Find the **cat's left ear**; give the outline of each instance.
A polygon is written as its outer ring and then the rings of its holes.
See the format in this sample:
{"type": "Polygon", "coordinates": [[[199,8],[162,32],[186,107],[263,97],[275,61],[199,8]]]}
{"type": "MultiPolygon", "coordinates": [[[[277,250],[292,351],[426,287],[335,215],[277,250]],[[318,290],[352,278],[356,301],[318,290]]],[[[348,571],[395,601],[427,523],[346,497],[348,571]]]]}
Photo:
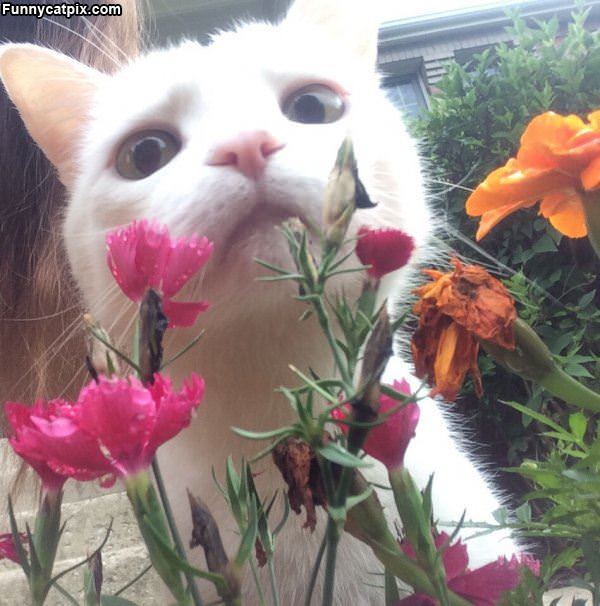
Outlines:
{"type": "Polygon", "coordinates": [[[77,147],[87,119],[93,98],[104,77],[101,73],[55,51],[31,44],[7,44],[0,46],[0,77],[9,96],[17,108],[30,134],[53,165],[57,168],[61,181],[68,187],[73,181],[76,170],[75,160],[77,147]]]}
{"type": "Polygon", "coordinates": [[[290,23],[301,22],[314,24],[326,31],[327,35],[347,46],[356,57],[367,62],[372,66],[376,65],[377,53],[378,31],[381,20],[379,12],[375,8],[377,3],[366,0],[294,0],[284,22],[290,23]]]}

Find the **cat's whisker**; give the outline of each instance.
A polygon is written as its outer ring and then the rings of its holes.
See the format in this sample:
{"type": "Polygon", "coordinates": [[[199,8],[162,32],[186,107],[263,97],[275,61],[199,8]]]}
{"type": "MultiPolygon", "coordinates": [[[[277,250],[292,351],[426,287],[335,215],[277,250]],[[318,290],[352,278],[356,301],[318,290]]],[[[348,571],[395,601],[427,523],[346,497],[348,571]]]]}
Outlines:
{"type": "Polygon", "coordinates": [[[118,68],[121,65],[119,61],[105,50],[72,28],[62,24],[47,17],[42,17],[43,20],[47,22],[52,24],[57,27],[63,29],[67,31],[73,35],[81,39],[87,44],[91,46],[101,54],[114,63],[118,68]]]}
{"type": "Polygon", "coordinates": [[[84,16],[80,17],[86,25],[89,31],[93,33],[99,42],[104,41],[104,43],[107,43],[113,48],[127,61],[129,60],[129,57],[117,43],[108,36],[97,26],[94,23],[84,16]]]}
{"type": "MultiPolygon", "coordinates": [[[[87,373],[82,373],[82,371],[87,370],[86,364],[82,363],[70,381],[64,387],[58,397],[62,397],[70,392],[71,386],[81,377],[81,383],[79,391],[87,384],[88,380],[87,373]]],[[[123,349],[125,340],[129,335],[137,316],[137,315],[133,313],[120,337],[114,342],[114,346],[119,349],[123,349]]],[[[127,300],[116,315],[114,320],[107,329],[108,334],[110,336],[116,326],[122,319],[125,314],[129,311],[131,306],[127,300]]]]}
{"type": "MultiPolygon", "coordinates": [[[[81,329],[81,318],[78,314],[68,325],[33,361],[31,365],[14,385],[16,390],[32,373],[44,371],[54,359],[65,347],[68,343],[81,329]]],[[[99,298],[99,303],[107,303],[111,301],[113,297],[119,293],[117,284],[112,284],[103,296],[99,298]]]]}

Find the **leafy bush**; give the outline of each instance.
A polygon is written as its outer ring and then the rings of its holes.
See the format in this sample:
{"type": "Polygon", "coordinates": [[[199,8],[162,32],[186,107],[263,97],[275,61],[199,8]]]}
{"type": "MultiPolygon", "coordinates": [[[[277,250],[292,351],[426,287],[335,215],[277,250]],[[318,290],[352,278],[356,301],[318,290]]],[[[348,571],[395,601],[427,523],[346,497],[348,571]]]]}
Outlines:
{"type": "MultiPolygon", "coordinates": [[[[503,164],[516,151],[521,133],[532,117],[549,110],[564,114],[574,113],[583,116],[600,106],[600,32],[586,30],[587,11],[580,7],[573,14],[564,32],[557,19],[529,24],[516,14],[509,29],[515,44],[501,44],[478,55],[467,65],[449,64],[446,75],[438,84],[429,109],[412,124],[415,135],[424,142],[424,156],[429,160],[435,203],[446,217],[449,241],[459,254],[490,264],[505,280],[518,302],[520,316],[533,326],[571,375],[579,378],[591,387],[600,364],[600,290],[598,286],[598,263],[586,239],[576,240],[564,238],[543,219],[535,216],[536,208],[516,213],[496,227],[478,246],[473,244],[476,222],[465,214],[464,205],[470,190],[492,170],[503,164]]],[[[532,456],[549,451],[553,442],[530,431],[529,425],[542,429],[538,422],[500,403],[506,401],[525,402],[528,408],[566,422],[566,408],[542,390],[508,373],[487,358],[481,361],[485,392],[483,401],[479,401],[467,386],[458,405],[473,418],[481,437],[490,444],[499,463],[513,465],[526,456],[532,456]]]]}

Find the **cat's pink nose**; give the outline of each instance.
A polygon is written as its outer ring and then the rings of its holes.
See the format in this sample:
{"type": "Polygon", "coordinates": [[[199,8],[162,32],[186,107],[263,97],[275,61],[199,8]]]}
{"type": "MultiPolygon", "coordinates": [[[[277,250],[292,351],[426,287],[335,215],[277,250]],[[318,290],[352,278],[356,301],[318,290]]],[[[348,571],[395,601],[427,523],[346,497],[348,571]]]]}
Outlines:
{"type": "Polygon", "coordinates": [[[213,166],[231,166],[236,168],[247,177],[255,179],[259,178],[264,171],[269,156],[281,149],[284,145],[266,131],[253,131],[240,133],[233,138],[217,145],[209,154],[206,164],[213,166]]]}

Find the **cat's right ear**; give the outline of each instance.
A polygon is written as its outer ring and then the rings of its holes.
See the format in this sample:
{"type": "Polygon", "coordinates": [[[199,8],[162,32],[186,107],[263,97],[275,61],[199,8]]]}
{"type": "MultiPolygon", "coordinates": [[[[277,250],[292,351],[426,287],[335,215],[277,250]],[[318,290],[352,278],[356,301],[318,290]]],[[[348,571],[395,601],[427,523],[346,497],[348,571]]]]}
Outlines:
{"type": "Polygon", "coordinates": [[[0,44],[0,76],[8,95],[15,105],[32,137],[58,171],[61,181],[67,186],[71,185],[75,175],[75,159],[76,151],[94,96],[104,77],[101,73],[57,52],[31,44],[0,44]]]}

